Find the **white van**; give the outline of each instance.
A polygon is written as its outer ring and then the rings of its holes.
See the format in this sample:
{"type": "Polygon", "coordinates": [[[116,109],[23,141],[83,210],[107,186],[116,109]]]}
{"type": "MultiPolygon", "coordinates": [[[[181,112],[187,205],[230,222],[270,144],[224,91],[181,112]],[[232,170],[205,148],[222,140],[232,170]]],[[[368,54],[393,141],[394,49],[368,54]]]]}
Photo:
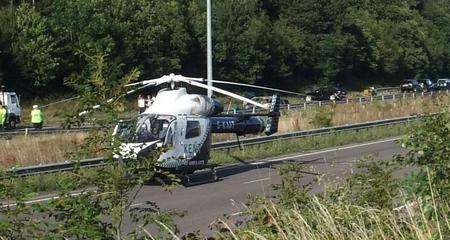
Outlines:
{"type": "Polygon", "coordinates": [[[18,123],[20,123],[21,119],[21,109],[18,95],[14,92],[4,92],[0,91],[0,100],[2,103],[4,107],[5,105],[7,112],[7,117],[6,122],[7,126],[12,127],[10,128],[15,128],[18,123]]]}

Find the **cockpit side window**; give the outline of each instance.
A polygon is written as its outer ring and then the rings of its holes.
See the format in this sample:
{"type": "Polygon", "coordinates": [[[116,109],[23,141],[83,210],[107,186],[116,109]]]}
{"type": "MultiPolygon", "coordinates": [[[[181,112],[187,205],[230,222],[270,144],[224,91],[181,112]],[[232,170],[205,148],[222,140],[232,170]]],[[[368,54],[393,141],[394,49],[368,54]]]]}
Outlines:
{"type": "Polygon", "coordinates": [[[125,142],[130,141],[132,140],[134,125],[135,127],[135,122],[129,121],[122,121],[117,124],[114,134],[119,139],[125,142]]]}
{"type": "Polygon", "coordinates": [[[139,123],[138,125],[136,142],[147,142],[159,140],[165,141],[164,140],[166,137],[167,131],[169,127],[169,121],[165,119],[159,119],[155,117],[149,117],[139,123]]]}
{"type": "Polygon", "coordinates": [[[186,132],[185,138],[187,139],[196,137],[200,136],[201,133],[200,124],[198,121],[187,121],[186,132]]]}
{"type": "Polygon", "coordinates": [[[139,128],[137,132],[137,142],[146,142],[155,140],[154,136],[151,135],[151,130],[150,128],[151,124],[149,119],[146,119],[139,127],[139,128]]]}

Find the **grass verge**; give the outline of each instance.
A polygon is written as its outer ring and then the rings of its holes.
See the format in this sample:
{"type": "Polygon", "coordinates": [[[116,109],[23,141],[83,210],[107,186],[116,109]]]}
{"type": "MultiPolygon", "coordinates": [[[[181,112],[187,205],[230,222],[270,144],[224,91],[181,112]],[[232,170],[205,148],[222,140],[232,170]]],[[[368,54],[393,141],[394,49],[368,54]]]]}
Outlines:
{"type": "Polygon", "coordinates": [[[351,131],[337,132],[323,135],[285,140],[280,140],[264,144],[255,145],[247,147],[243,150],[235,149],[214,151],[211,155],[211,163],[222,165],[226,164],[242,162],[258,159],[288,154],[321,149],[329,147],[341,146],[347,144],[358,143],[403,135],[412,124],[407,125],[401,124],[397,124],[395,125],[375,127],[356,131],[351,131]]]}
{"type": "Polygon", "coordinates": [[[84,133],[62,133],[60,134],[30,135],[16,136],[11,139],[7,140],[0,139],[0,166],[5,168],[15,166],[26,166],[44,164],[58,162],[69,158],[70,153],[77,151],[78,146],[83,144],[86,134],[84,133]]]}
{"type": "MultiPolygon", "coordinates": [[[[263,158],[283,155],[292,153],[315,150],[331,147],[363,142],[398,136],[404,134],[411,125],[398,124],[398,125],[376,127],[357,131],[352,131],[338,132],[329,134],[303,138],[277,141],[260,145],[248,146],[242,151],[238,149],[222,150],[213,151],[211,154],[211,163],[222,165],[234,163],[245,162],[263,158]]],[[[49,174],[10,179],[1,181],[9,181],[8,184],[15,184],[17,191],[22,191],[27,193],[40,192],[47,192],[58,191],[62,189],[76,190],[82,187],[89,187],[97,178],[97,170],[94,168],[90,169],[82,169],[76,172],[66,172],[49,174]]]]}

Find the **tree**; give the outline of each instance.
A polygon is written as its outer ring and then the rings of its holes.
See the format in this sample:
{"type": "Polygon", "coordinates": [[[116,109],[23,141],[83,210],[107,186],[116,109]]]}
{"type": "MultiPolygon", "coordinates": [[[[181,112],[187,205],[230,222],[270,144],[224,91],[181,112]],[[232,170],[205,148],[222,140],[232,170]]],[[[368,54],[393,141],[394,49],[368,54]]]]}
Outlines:
{"type": "Polygon", "coordinates": [[[55,41],[49,32],[46,22],[46,18],[42,17],[35,9],[28,4],[24,3],[19,6],[15,13],[16,18],[15,19],[16,29],[11,46],[15,61],[21,70],[21,73],[30,86],[40,88],[41,90],[55,78],[60,62],[55,41]]]}

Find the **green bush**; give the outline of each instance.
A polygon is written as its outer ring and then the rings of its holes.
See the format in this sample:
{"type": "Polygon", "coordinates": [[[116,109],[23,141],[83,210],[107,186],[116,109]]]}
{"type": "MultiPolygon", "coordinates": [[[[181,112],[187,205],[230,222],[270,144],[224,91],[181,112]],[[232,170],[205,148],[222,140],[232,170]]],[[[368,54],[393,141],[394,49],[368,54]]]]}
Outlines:
{"type": "Polygon", "coordinates": [[[313,126],[317,128],[326,127],[331,127],[332,125],[332,121],[334,114],[334,109],[332,108],[325,107],[323,108],[317,108],[312,118],[309,123],[313,126]]]}
{"type": "Polygon", "coordinates": [[[444,199],[450,199],[450,116],[448,112],[427,116],[424,120],[411,134],[402,139],[402,147],[408,151],[406,155],[395,157],[399,164],[404,165],[409,165],[414,166],[415,170],[407,180],[407,187],[411,195],[418,195],[426,198],[431,197],[430,187],[434,189],[437,197],[444,199]]]}

